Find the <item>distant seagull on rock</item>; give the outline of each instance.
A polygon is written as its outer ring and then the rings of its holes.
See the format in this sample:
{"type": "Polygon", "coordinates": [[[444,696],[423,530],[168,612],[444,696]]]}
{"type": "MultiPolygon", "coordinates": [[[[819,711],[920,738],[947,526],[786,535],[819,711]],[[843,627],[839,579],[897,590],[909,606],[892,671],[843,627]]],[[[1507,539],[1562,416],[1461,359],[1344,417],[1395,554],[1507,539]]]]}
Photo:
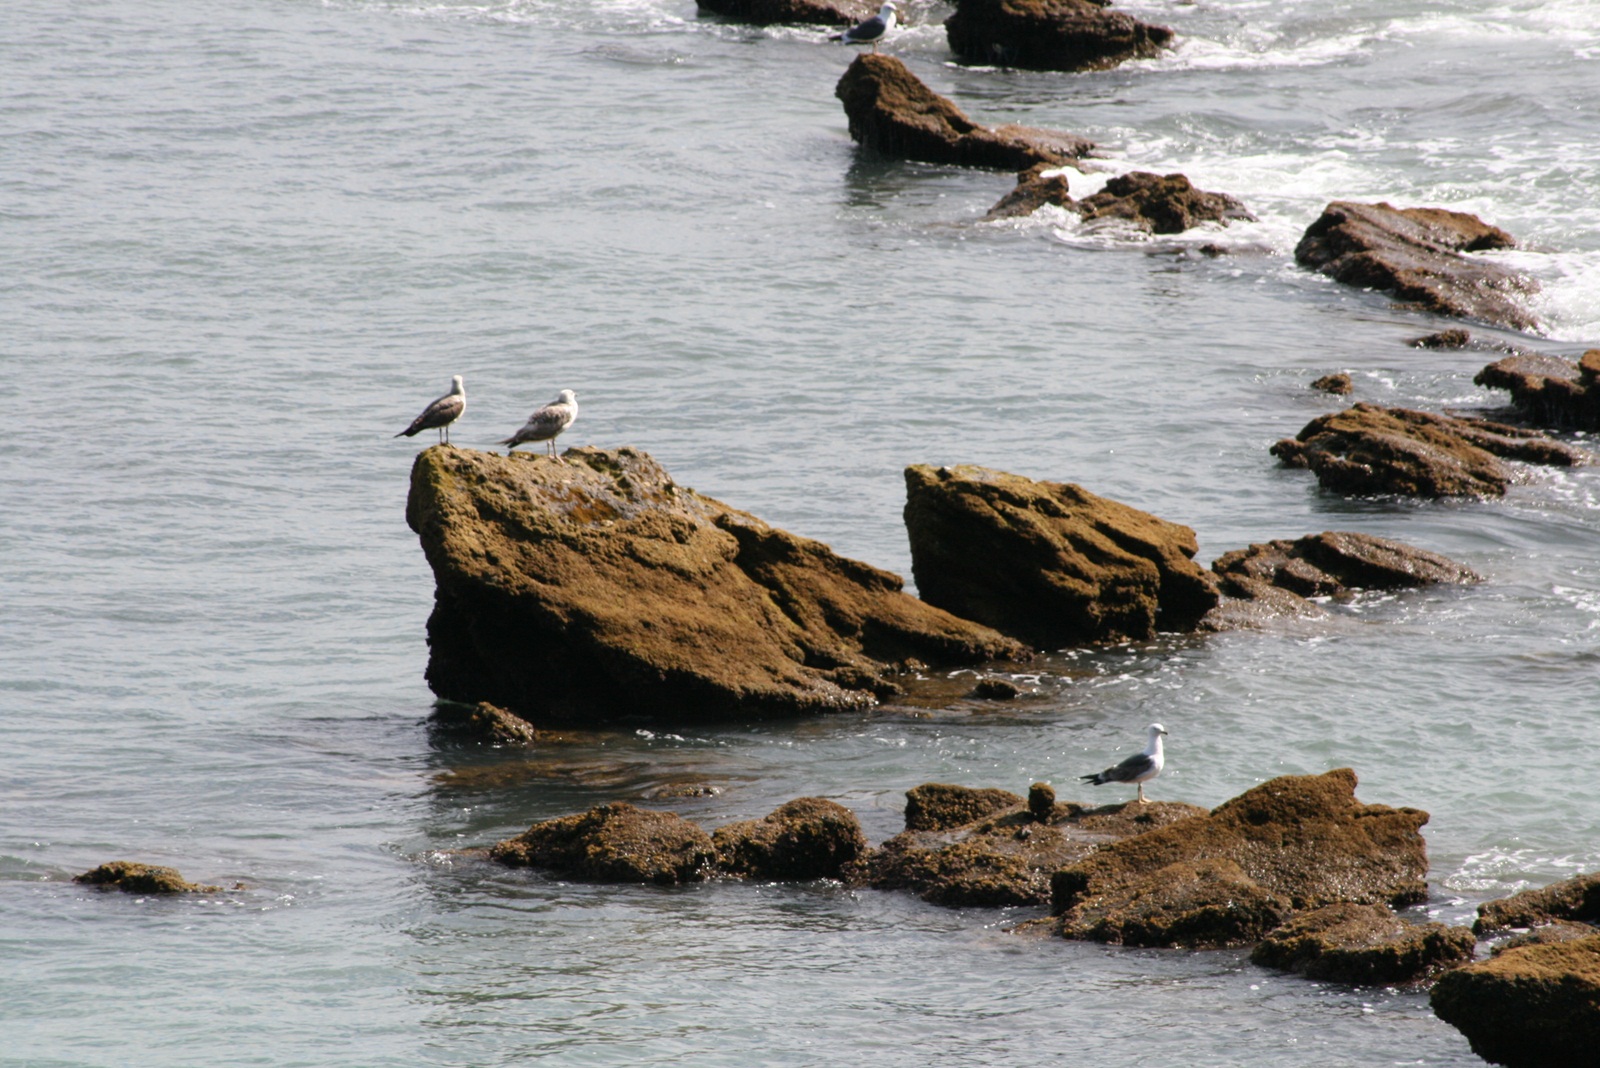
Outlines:
{"type": "Polygon", "coordinates": [[[518,444],[543,441],[548,443],[549,455],[555,456],[554,439],[577,419],[579,409],[574,391],[565,388],[559,394],[556,400],[534,411],[524,426],[511,436],[498,443],[508,446],[508,452],[518,444]]]}
{"type": "Polygon", "coordinates": [[[439,429],[440,441],[449,442],[448,427],[464,413],[466,400],[462,376],[456,374],[453,378],[451,391],[430,403],[407,428],[394,436],[411,437],[426,429],[439,429]]]}
{"type": "Polygon", "coordinates": [[[1096,774],[1080,776],[1082,780],[1097,785],[1113,782],[1133,783],[1138,785],[1138,803],[1147,803],[1143,790],[1143,784],[1161,774],[1164,763],[1162,737],[1169,733],[1159,724],[1153,724],[1148,728],[1149,740],[1143,752],[1129,757],[1120,763],[1096,774]]]}
{"type": "Polygon", "coordinates": [[[891,1],[883,4],[876,15],[854,26],[840,34],[831,36],[830,40],[842,41],[847,44],[872,44],[872,50],[876,52],[878,43],[896,24],[896,14],[895,3],[891,1]]]}

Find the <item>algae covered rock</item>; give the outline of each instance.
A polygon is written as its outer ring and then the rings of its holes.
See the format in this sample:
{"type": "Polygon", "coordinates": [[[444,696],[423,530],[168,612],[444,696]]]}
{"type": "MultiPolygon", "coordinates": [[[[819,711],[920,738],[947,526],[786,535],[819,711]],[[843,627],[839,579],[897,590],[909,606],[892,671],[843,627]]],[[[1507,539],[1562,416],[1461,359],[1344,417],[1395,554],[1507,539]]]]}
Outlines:
{"type": "Polygon", "coordinates": [[[462,703],[490,702],[531,721],[594,722],[625,716],[691,720],[811,713],[860,708],[901,690],[894,678],[906,662],[951,666],[1030,655],[1019,643],[906,595],[900,577],[833,553],[827,546],[771,527],[753,516],[676,485],[663,468],[637,450],[568,449],[564,460],[433,447],[419,454],[413,467],[407,517],[436,576],[435,606],[429,623],[428,683],[439,696],[462,703]]]}
{"type": "Polygon", "coordinates": [[[971,120],[949,100],[932,91],[897,58],[882,53],[862,53],[851,64],[836,86],[836,95],[842,102],[848,119],[850,135],[858,143],[885,156],[929,162],[1022,171],[1040,163],[1059,167],[1090,153],[1094,145],[1083,138],[1060,132],[1011,125],[989,128],[971,120]]]}
{"type": "Polygon", "coordinates": [[[1043,482],[976,466],[937,467],[908,467],[906,517],[915,579],[923,599],[1038,647],[1051,649],[1099,642],[1148,639],[1160,631],[1188,631],[1218,602],[1217,579],[1192,560],[1198,547],[1194,531],[1067,483],[1043,482]]]}
{"type": "Polygon", "coordinates": [[[218,892],[219,886],[192,883],[183,878],[176,869],[130,861],[120,860],[106,863],[73,877],[74,882],[137,894],[158,894],[204,892],[218,892]]]}
{"type": "Polygon", "coordinates": [[[823,798],[807,797],[788,802],[764,818],[726,825],[714,833],[718,869],[726,873],[749,878],[776,880],[804,880],[839,877],[842,868],[867,851],[868,844],[856,816],[848,808],[823,798]]]}
{"type": "Polygon", "coordinates": [[[812,24],[834,26],[849,26],[877,12],[877,0],[696,0],[700,11],[755,25],[788,24],[812,24]]]}
{"type": "Polygon", "coordinates": [[[643,810],[622,801],[581,813],[538,823],[522,834],[495,844],[489,851],[489,858],[512,867],[533,867],[580,881],[669,885],[703,880],[717,856],[711,836],[698,826],[674,813],[643,810]]]}
{"type": "Polygon", "coordinates": [[[1155,56],[1173,38],[1173,31],[1165,27],[1143,23],[1124,13],[1108,10],[1108,0],[961,0],[945,23],[950,48],[962,62],[1033,69],[1070,71],[1106,69],[1132,58],[1155,56]]]}
{"type": "Polygon", "coordinates": [[[1511,928],[1530,927],[1556,920],[1600,922],[1600,873],[1587,873],[1541,888],[1522,891],[1505,898],[1484,903],[1479,906],[1474,931],[1481,935],[1511,928]]]}
{"type": "Polygon", "coordinates": [[[1509,391],[1513,405],[1532,422],[1540,425],[1587,430],[1600,430],[1600,349],[1590,349],[1575,362],[1556,357],[1531,353],[1515,353],[1487,366],[1475,376],[1474,383],[1485,387],[1509,391]]]}
{"type": "Polygon", "coordinates": [[[1259,965],[1304,974],[1306,978],[1364,985],[1410,983],[1472,960],[1476,940],[1469,929],[1435,923],[1409,924],[1382,904],[1339,903],[1301,913],[1271,933],[1252,950],[1251,961],[1259,965]]]}
{"type": "Polygon", "coordinates": [[[1120,219],[1150,233],[1165,235],[1181,233],[1204,222],[1214,222],[1224,225],[1234,221],[1254,221],[1255,217],[1235,198],[1227,194],[1208,192],[1195,188],[1185,175],[1176,173],[1163,176],[1148,172],[1136,171],[1110,178],[1102,189],[1070,206],[1086,220],[1120,219]]]}
{"type": "Polygon", "coordinates": [[[1129,881],[1081,903],[1062,923],[1061,933],[1067,937],[1131,946],[1160,947],[1218,948],[1248,944],[1280,924],[1292,909],[1288,902],[1246,874],[1235,861],[1224,857],[1209,857],[1195,860],[1179,860],[1151,872],[1147,878],[1129,881]]]}
{"type": "Polygon", "coordinates": [[[1475,1054],[1493,1063],[1520,1068],[1593,1068],[1600,1045],[1600,933],[1588,937],[1552,944],[1532,945],[1506,951],[1490,959],[1448,972],[1433,987],[1430,1001],[1435,1014],[1465,1034],[1475,1054]]]}
{"type": "Polygon", "coordinates": [[[943,830],[972,823],[998,812],[1011,809],[1023,803],[1023,798],[1011,792],[995,788],[975,788],[949,784],[927,783],[907,791],[907,803],[905,809],[905,826],[907,830],[922,831],[943,830]]]}

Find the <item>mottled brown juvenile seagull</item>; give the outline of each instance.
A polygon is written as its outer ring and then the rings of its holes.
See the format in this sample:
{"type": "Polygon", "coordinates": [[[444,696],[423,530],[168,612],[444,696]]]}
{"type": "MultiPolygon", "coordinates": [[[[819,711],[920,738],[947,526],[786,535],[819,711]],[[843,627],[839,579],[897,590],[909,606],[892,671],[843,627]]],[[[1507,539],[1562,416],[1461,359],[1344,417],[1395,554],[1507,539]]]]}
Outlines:
{"type": "Polygon", "coordinates": [[[1112,782],[1135,783],[1138,787],[1138,803],[1147,803],[1143,790],[1143,783],[1156,777],[1161,773],[1164,763],[1162,739],[1168,732],[1159,724],[1153,724],[1148,728],[1149,740],[1144,752],[1129,757],[1120,763],[1099,773],[1081,776],[1082,780],[1097,785],[1112,782]]]}
{"type": "Polygon", "coordinates": [[[462,376],[457,375],[453,377],[451,391],[430,403],[406,429],[395,435],[411,437],[426,429],[439,429],[441,441],[449,443],[448,428],[465,411],[466,401],[462,376]]]}
{"type": "Polygon", "coordinates": [[[574,391],[565,388],[558,395],[556,400],[534,411],[523,427],[510,437],[498,443],[508,446],[508,452],[518,444],[543,441],[548,443],[549,456],[555,456],[554,439],[577,419],[578,407],[574,391]]]}

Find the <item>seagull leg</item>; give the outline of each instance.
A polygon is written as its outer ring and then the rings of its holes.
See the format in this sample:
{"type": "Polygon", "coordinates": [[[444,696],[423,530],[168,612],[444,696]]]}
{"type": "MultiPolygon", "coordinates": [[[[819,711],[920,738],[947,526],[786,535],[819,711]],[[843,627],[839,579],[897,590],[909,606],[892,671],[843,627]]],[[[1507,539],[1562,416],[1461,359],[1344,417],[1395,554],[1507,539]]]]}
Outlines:
{"type": "Polygon", "coordinates": [[[1138,792],[1138,803],[1145,804],[1149,803],[1143,792],[1143,786],[1142,782],[1137,784],[1138,792]]]}

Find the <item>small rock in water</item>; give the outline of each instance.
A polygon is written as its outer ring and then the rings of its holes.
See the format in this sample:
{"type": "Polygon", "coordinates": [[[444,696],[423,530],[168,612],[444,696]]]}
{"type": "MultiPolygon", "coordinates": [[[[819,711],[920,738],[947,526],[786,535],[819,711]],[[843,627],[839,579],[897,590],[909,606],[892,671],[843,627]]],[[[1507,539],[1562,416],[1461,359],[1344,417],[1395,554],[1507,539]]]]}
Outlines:
{"type": "Polygon", "coordinates": [[[133,893],[150,893],[219,892],[219,886],[192,883],[184,879],[176,869],[127,861],[112,861],[74,877],[75,882],[133,893]]]}
{"type": "Polygon", "coordinates": [[[1311,388],[1327,393],[1337,395],[1347,395],[1353,392],[1353,381],[1350,374],[1343,372],[1328,374],[1318,378],[1311,383],[1311,388]]]}

